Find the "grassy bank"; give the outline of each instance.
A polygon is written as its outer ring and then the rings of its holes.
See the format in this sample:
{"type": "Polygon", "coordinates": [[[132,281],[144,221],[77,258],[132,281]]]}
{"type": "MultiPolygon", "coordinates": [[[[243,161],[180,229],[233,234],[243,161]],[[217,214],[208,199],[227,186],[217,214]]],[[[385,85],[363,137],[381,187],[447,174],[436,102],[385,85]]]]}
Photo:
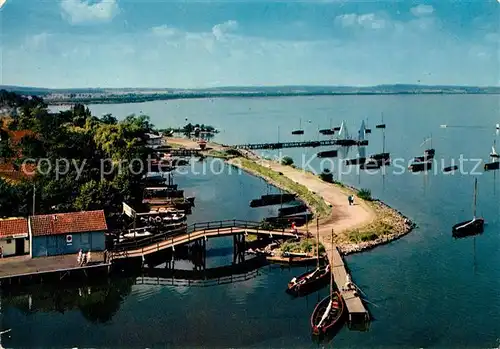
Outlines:
{"type": "Polygon", "coordinates": [[[261,177],[272,184],[288,192],[298,195],[311,209],[318,218],[323,218],[329,216],[331,210],[322,197],[312,192],[306,187],[297,183],[290,179],[275,171],[261,165],[252,160],[240,157],[231,162],[232,166],[240,167],[254,175],[261,177]]]}

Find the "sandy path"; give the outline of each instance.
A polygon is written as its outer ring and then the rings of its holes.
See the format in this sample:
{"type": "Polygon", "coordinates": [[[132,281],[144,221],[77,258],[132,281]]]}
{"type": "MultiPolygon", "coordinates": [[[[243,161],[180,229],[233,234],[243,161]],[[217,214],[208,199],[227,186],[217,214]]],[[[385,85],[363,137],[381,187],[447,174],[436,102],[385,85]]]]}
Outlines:
{"type": "MultiPolygon", "coordinates": [[[[191,149],[199,149],[199,144],[198,146],[197,140],[193,139],[182,138],[172,137],[168,137],[167,139],[166,137],[167,143],[168,144],[174,144],[184,148],[191,149]]],[[[225,149],[224,147],[218,144],[212,143],[207,143],[207,151],[212,149],[220,151],[225,149]]]]}
{"type": "MultiPolygon", "coordinates": [[[[332,207],[331,216],[320,222],[320,234],[322,239],[330,239],[332,228],[337,233],[363,226],[371,222],[376,216],[374,210],[360,199],[355,200],[355,205],[350,206],[348,200],[349,192],[335,185],[323,181],[318,177],[308,172],[295,168],[289,166],[285,166],[275,162],[262,159],[261,164],[277,172],[282,172],[284,176],[306,187],[320,196],[332,207]]],[[[315,222],[310,228],[313,233],[316,229],[315,222]]]]}

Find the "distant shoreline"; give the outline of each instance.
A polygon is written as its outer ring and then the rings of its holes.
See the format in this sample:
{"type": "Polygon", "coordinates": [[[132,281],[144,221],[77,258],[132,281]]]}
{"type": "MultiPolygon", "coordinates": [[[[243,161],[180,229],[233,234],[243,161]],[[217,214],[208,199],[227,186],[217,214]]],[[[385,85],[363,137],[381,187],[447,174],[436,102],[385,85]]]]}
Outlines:
{"type": "Polygon", "coordinates": [[[448,95],[491,94],[496,95],[500,94],[500,86],[435,85],[405,84],[384,84],[371,86],[295,85],[271,86],[234,86],[203,88],[44,88],[24,86],[0,85],[0,89],[28,96],[33,95],[42,97],[48,105],[59,105],[80,103],[85,104],[111,104],[140,103],[154,101],[163,101],[183,99],[243,98],[309,97],[332,96],[350,96],[405,95],[448,95]]]}
{"type": "Polygon", "coordinates": [[[375,96],[379,95],[383,96],[394,95],[410,96],[419,95],[499,95],[500,91],[467,92],[461,91],[431,91],[427,92],[351,92],[319,93],[218,93],[196,94],[188,94],[148,95],[143,96],[137,95],[118,96],[112,95],[104,97],[88,98],[69,98],[53,99],[45,97],[44,100],[48,105],[62,105],[79,103],[84,104],[117,104],[142,103],[156,101],[164,101],[184,99],[204,99],[227,98],[270,98],[293,97],[311,97],[334,96],[375,96]]]}

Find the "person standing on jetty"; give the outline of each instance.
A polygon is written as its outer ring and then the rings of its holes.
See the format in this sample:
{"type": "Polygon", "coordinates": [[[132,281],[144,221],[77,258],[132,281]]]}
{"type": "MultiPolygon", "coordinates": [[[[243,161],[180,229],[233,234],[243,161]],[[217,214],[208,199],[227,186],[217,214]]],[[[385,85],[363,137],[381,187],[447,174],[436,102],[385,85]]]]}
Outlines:
{"type": "Polygon", "coordinates": [[[80,267],[81,265],[82,267],[83,257],[82,249],[79,249],[79,251],[77,255],[77,263],[80,267]]]}
{"type": "Polygon", "coordinates": [[[86,263],[89,264],[90,264],[91,260],[91,253],[90,249],[87,253],[86,258],[86,263]]]}

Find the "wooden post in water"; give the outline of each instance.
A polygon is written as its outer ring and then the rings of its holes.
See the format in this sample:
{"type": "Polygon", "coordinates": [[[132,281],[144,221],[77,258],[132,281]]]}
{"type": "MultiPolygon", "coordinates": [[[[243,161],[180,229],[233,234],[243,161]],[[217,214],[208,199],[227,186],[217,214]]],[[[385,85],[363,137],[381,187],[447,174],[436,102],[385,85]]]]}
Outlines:
{"type": "Polygon", "coordinates": [[[319,257],[319,218],[317,218],[317,235],[316,244],[317,260],[317,268],[321,267],[320,266],[319,257]]]}
{"type": "Polygon", "coordinates": [[[331,267],[330,274],[331,272],[330,283],[330,301],[333,301],[333,261],[333,243],[334,231],[332,227],[331,236],[331,258],[329,262],[331,267]]]}

